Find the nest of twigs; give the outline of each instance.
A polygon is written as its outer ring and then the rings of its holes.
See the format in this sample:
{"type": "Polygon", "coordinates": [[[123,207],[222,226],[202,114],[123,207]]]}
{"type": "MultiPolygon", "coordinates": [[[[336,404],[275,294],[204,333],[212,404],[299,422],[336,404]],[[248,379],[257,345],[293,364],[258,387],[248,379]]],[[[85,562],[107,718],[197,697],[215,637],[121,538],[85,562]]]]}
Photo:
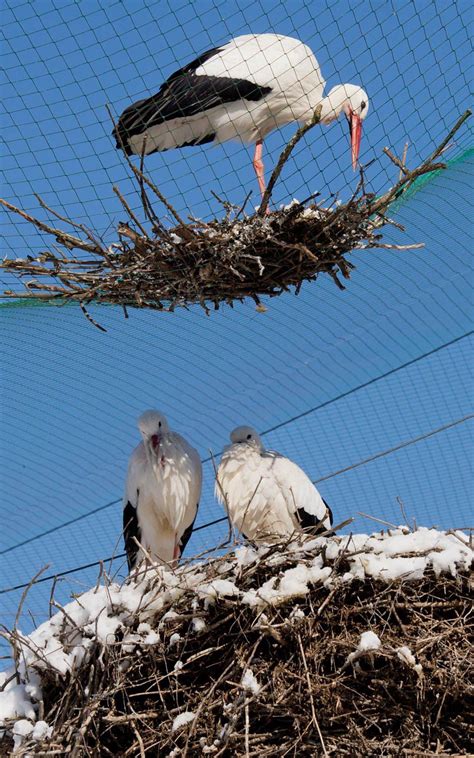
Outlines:
{"type": "MultiPolygon", "coordinates": [[[[306,756],[401,756],[466,755],[473,746],[469,738],[474,652],[472,642],[472,597],[468,573],[436,575],[430,567],[416,580],[387,582],[368,577],[349,582],[342,578],[362,551],[356,549],[329,559],[329,543],[320,538],[318,549],[285,551],[285,546],[276,546],[238,570],[231,555],[208,562],[200,581],[233,580],[241,595],[237,597],[222,583],[210,603],[197,599],[196,583],[178,597],[168,582],[167,601],[161,604],[159,613],[148,612],[164,587],[159,577],[144,585],[140,610],[106,647],[96,641],[88,650],[87,660],[66,676],[60,676],[41,662],[43,697],[39,713],[54,729],[49,741],[23,744],[19,753],[123,758],[150,755],[180,758],[210,755],[221,757],[306,756]],[[299,596],[254,606],[243,601],[244,593],[263,587],[268,580],[295,566],[309,566],[319,552],[332,584],[318,582],[299,596]],[[141,631],[144,617],[158,633],[152,643],[129,644],[134,632],[141,631]],[[361,634],[378,635],[380,646],[361,645],[361,634]],[[177,721],[179,714],[190,714],[189,720],[177,721]]],[[[66,608],[62,645],[71,647],[77,634],[66,608]]],[[[8,737],[4,737],[4,750],[12,746],[8,737]]],[[[117,607],[115,594],[109,602],[117,607]]]]}
{"type": "Polygon", "coordinates": [[[226,213],[224,218],[207,223],[193,218],[183,220],[144,172],[128,161],[138,183],[144,220],[138,218],[118,189],[114,188],[129,218],[117,227],[117,242],[109,246],[103,244],[96,233],[59,215],[39,200],[46,209],[74,228],[74,234],[50,226],[5,201],[1,203],[53,237],[57,245],[36,257],[3,260],[2,268],[22,278],[26,291],[3,293],[7,297],[23,297],[79,302],[84,310],[88,303],[95,302],[173,311],[176,307],[199,303],[206,311],[250,297],[259,305],[261,296],[275,296],[294,287],[297,295],[303,282],[316,279],[320,273],[329,274],[339,288],[344,289],[341,279],[348,279],[353,265],[346,256],[353,251],[373,248],[418,247],[423,245],[394,246],[382,243],[381,227],[392,222],[386,215],[392,203],[404,193],[420,175],[446,167],[435,161],[467,116],[463,116],[437,150],[418,168],[410,170],[386,148],[385,152],[400,171],[400,181],[379,199],[365,189],[363,170],[357,187],[349,202],[338,205],[295,203],[285,209],[267,213],[271,194],[279,175],[295,144],[320,119],[317,112],[313,119],[297,132],[280,157],[259,210],[254,215],[245,215],[244,207],[236,208],[223,201],[226,213]],[[159,218],[152,205],[151,196],[162,201],[176,223],[168,228],[159,218]]]}

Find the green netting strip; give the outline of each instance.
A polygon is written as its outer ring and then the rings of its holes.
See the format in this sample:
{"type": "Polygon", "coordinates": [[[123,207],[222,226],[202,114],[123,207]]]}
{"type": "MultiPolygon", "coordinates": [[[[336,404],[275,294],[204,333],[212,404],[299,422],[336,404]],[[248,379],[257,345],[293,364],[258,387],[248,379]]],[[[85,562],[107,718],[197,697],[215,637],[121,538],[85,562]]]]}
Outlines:
{"type": "Polygon", "coordinates": [[[424,174],[417,178],[413,183],[403,194],[400,198],[393,203],[390,207],[391,212],[395,211],[421,189],[424,187],[439,175],[444,174],[452,168],[456,167],[461,163],[469,160],[474,157],[474,147],[470,147],[465,150],[454,158],[446,162],[447,169],[442,169],[424,174]]]}

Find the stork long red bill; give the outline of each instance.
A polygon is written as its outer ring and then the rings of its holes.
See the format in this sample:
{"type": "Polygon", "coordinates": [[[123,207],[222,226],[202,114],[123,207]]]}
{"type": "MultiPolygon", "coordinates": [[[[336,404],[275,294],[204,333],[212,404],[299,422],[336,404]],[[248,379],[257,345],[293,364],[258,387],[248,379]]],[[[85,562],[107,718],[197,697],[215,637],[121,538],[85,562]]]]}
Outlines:
{"type": "Polygon", "coordinates": [[[358,162],[362,132],[362,121],[359,115],[352,111],[351,112],[349,119],[351,142],[351,148],[352,164],[353,170],[356,170],[358,162]]]}

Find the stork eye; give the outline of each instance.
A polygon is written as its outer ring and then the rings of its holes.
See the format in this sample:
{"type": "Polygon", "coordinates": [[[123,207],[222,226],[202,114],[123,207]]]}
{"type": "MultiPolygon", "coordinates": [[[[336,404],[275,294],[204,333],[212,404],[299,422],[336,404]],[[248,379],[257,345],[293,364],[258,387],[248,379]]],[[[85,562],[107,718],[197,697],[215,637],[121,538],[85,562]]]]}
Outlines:
{"type": "Polygon", "coordinates": [[[250,440],[252,438],[252,434],[248,434],[247,436],[247,440],[250,440]]]}
{"type": "Polygon", "coordinates": [[[361,107],[361,111],[365,109],[366,107],[366,102],[362,101],[361,104],[360,109],[361,107]]]}
{"type": "Polygon", "coordinates": [[[160,429],[162,425],[161,420],[158,425],[159,427],[160,429]]]}

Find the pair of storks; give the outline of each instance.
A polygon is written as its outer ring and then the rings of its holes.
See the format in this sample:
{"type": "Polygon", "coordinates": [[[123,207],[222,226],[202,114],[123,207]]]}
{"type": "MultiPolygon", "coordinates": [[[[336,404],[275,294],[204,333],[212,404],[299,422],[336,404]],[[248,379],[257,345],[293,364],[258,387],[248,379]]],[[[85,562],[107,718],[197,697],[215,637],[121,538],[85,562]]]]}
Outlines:
{"type": "MultiPolygon", "coordinates": [[[[114,130],[117,146],[128,154],[146,155],[158,151],[235,139],[256,144],[253,162],[261,194],[265,191],[262,143],[267,134],[275,128],[294,122],[304,122],[312,117],[317,107],[321,105],[320,122],[327,125],[344,113],[349,124],[352,164],[357,169],[363,121],[368,112],[368,97],[361,87],[350,84],[337,85],[323,98],[324,81],[317,61],[311,50],[299,40],[276,34],[241,35],[222,47],[209,50],[168,78],[157,94],[133,104],[123,112],[114,130]]],[[[170,431],[163,414],[148,410],[138,421],[143,440],[133,453],[129,465],[124,504],[124,533],[129,566],[133,566],[146,555],[154,561],[176,562],[191,534],[201,491],[202,470],[198,453],[177,433],[170,431]]],[[[297,530],[324,531],[331,527],[331,511],[306,474],[294,463],[277,453],[265,450],[258,434],[251,427],[239,427],[231,433],[231,444],[224,452],[217,472],[216,495],[226,508],[231,522],[247,537],[255,540],[289,536],[297,530]]]]}
{"type": "MultiPolygon", "coordinates": [[[[175,565],[191,535],[199,504],[202,480],[202,466],[198,452],[179,434],[170,430],[165,415],[150,409],[137,420],[142,440],[132,453],[129,464],[124,500],[124,536],[129,568],[131,569],[145,558],[149,561],[175,565]]],[[[332,512],[306,474],[292,461],[276,452],[265,450],[260,437],[252,427],[240,426],[233,430],[230,436],[231,444],[224,449],[217,471],[215,493],[219,501],[224,505],[231,523],[248,539],[259,542],[281,540],[303,531],[312,534],[324,533],[332,527],[332,512]]]]}

